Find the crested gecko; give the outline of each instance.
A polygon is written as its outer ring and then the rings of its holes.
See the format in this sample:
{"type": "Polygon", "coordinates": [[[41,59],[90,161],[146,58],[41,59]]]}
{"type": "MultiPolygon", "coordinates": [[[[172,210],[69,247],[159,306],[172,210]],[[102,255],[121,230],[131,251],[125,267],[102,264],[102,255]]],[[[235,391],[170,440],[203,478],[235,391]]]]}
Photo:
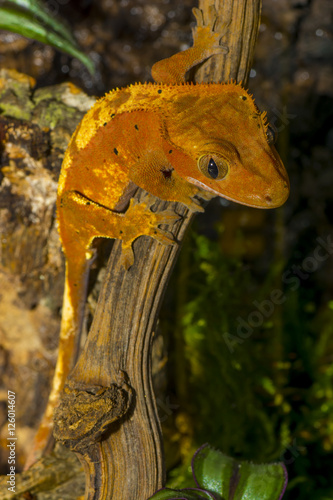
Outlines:
{"type": "Polygon", "coordinates": [[[137,84],[112,91],[99,100],[84,117],[72,136],[63,161],[58,187],[57,210],[60,237],[66,259],[66,274],[59,351],[53,384],[47,408],[36,436],[30,463],[34,462],[42,452],[52,431],[52,415],[72,363],[75,340],[82,320],[88,271],[92,256],[92,242],[97,237],[121,239],[123,264],[128,269],[134,262],[132,242],[141,235],[148,235],[167,245],[175,242],[158,226],[172,223],[180,217],[169,210],[154,214],[145,202],[137,203],[131,197],[137,185],[162,200],[181,202],[192,211],[203,211],[198,199],[215,195],[246,205],[261,208],[278,207],[286,201],[289,193],[289,183],[287,173],[274,147],[274,133],[267,122],[265,113],[260,113],[251,95],[238,83],[190,84],[184,80],[189,69],[213,55],[227,49],[220,42],[220,36],[209,27],[198,25],[193,47],[155,64],[152,69],[152,75],[156,83],[137,84]]]}

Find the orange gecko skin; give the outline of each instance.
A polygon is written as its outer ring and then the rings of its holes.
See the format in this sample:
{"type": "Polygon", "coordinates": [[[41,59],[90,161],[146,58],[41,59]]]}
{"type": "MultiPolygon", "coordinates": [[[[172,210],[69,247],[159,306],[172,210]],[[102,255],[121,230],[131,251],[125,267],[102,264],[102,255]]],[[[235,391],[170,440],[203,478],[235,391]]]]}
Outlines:
{"type": "Polygon", "coordinates": [[[59,353],[50,400],[36,439],[30,463],[40,455],[52,428],[52,414],[67,375],[73,363],[74,346],[80,329],[85,299],[85,288],[91,255],[91,244],[96,237],[122,239],[123,264],[128,268],[133,264],[132,242],[141,235],[149,235],[164,244],[174,243],[168,234],[158,227],[164,223],[172,223],[178,218],[171,210],[154,214],[144,202],[138,203],[130,199],[134,186],[138,186],[161,199],[180,202],[193,211],[202,211],[198,197],[220,196],[248,206],[263,208],[273,208],[282,205],[290,194],[288,176],[272,141],[272,132],[267,122],[265,113],[260,113],[251,95],[241,85],[234,83],[195,84],[185,83],[185,74],[192,67],[213,55],[226,50],[220,43],[219,35],[207,26],[197,26],[193,47],[155,64],[152,73],[156,84],[137,84],[121,89],[113,90],[97,101],[78,126],[69,144],[63,163],[59,182],[57,206],[59,230],[66,259],[66,276],[59,353]]]}
{"type": "MultiPolygon", "coordinates": [[[[99,236],[122,239],[124,248],[128,253],[128,266],[134,261],[130,252],[131,244],[138,236],[151,233],[149,222],[151,214],[148,206],[146,213],[131,222],[135,209],[120,217],[117,208],[131,182],[163,200],[181,202],[192,210],[200,210],[200,206],[193,196],[200,195],[201,190],[247,205],[260,208],[273,208],[282,205],[289,195],[288,175],[271,141],[265,113],[259,112],[251,96],[239,85],[233,83],[225,84],[200,84],[196,85],[184,83],[179,85],[161,84],[138,84],[119,90],[114,90],[98,101],[83,119],[72,138],[66,153],[59,182],[58,199],[58,213],[60,233],[65,253],[68,259],[88,250],[94,238],[99,236]],[[136,232],[127,237],[123,226],[132,224],[136,232]]],[[[158,237],[163,238],[160,229],[158,237]]]]}

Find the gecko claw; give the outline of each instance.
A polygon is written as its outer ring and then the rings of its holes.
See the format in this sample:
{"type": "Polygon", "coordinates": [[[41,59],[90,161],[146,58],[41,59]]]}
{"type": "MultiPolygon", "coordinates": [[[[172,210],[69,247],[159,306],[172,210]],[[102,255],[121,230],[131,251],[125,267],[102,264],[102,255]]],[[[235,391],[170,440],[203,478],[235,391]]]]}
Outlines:
{"type": "Polygon", "coordinates": [[[151,236],[160,243],[164,245],[173,245],[177,244],[177,242],[172,235],[173,234],[158,228],[153,228],[151,234],[150,232],[150,236],[151,236]]]}
{"type": "Polygon", "coordinates": [[[208,191],[202,190],[200,190],[197,194],[198,197],[206,201],[208,201],[217,196],[217,195],[208,191]]]}
{"type": "Polygon", "coordinates": [[[128,245],[124,245],[122,242],[122,246],[121,263],[125,269],[125,270],[129,270],[129,269],[134,263],[134,255],[132,247],[132,244],[128,245]]]}
{"type": "Polygon", "coordinates": [[[175,213],[173,209],[167,209],[161,212],[160,211],[161,220],[158,225],[163,224],[173,224],[182,218],[179,214],[175,213]]]}
{"type": "Polygon", "coordinates": [[[202,212],[202,214],[205,210],[201,205],[199,201],[194,198],[189,198],[187,202],[186,200],[186,203],[184,203],[189,210],[196,213],[197,212],[202,212]]]}

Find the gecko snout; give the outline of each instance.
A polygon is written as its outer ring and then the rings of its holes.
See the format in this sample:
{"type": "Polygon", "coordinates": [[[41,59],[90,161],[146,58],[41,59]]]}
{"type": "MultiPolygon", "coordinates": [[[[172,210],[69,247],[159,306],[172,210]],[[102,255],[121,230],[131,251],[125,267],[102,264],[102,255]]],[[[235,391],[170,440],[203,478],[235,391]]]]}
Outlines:
{"type": "Polygon", "coordinates": [[[267,208],[276,208],[284,204],[288,198],[289,194],[289,182],[282,178],[279,178],[272,184],[263,196],[263,200],[267,208]]]}

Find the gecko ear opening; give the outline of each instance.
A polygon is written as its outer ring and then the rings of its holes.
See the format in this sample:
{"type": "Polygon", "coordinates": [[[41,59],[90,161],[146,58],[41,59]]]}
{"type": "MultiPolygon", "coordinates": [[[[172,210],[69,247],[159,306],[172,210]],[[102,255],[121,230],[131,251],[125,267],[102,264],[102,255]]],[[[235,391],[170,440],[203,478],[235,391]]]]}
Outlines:
{"type": "Polygon", "coordinates": [[[228,163],[225,159],[218,155],[213,153],[214,154],[205,154],[200,157],[198,161],[198,166],[200,171],[207,177],[214,180],[221,180],[227,176],[228,170],[228,163]]]}
{"type": "Polygon", "coordinates": [[[266,134],[268,143],[271,144],[275,144],[277,140],[278,134],[278,132],[276,128],[273,124],[269,124],[267,127],[266,134]]]}

